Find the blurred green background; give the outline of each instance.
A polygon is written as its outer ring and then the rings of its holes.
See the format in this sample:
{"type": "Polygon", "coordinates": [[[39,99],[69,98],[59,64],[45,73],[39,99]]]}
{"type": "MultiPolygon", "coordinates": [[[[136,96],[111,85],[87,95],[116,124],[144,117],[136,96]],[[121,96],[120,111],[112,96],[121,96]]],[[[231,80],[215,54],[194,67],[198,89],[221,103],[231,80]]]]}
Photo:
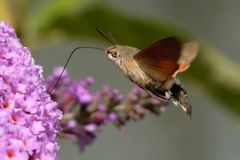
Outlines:
{"type": "MultiPolygon", "coordinates": [[[[186,0],[84,0],[0,0],[0,20],[9,21],[14,27],[23,44],[31,49],[36,62],[44,67],[46,77],[54,66],[64,64],[71,50],[77,46],[84,45],[103,47],[111,45],[97,33],[95,28],[99,26],[112,32],[118,44],[125,44],[143,49],[154,41],[163,37],[175,35],[185,40],[196,40],[200,42],[201,49],[199,55],[189,70],[179,76],[189,93],[193,108],[193,118],[190,122],[180,109],[173,106],[165,113],[158,117],[149,116],[143,121],[130,123],[126,133],[121,133],[111,125],[103,128],[103,132],[99,134],[96,141],[84,153],[80,154],[75,144],[64,140],[59,140],[61,146],[60,155],[61,160],[74,159],[93,160],[97,159],[106,160],[118,160],[122,159],[141,160],[171,159],[186,160],[240,160],[240,129],[239,125],[240,107],[240,53],[239,36],[240,21],[239,17],[240,13],[240,1],[228,0],[205,0],[199,1],[186,0]]],[[[71,61],[68,69],[75,79],[80,79],[88,75],[96,76],[97,82],[94,89],[98,89],[101,85],[106,84],[118,89],[125,93],[134,85],[122,75],[120,71],[99,51],[81,50],[71,61]]]]}

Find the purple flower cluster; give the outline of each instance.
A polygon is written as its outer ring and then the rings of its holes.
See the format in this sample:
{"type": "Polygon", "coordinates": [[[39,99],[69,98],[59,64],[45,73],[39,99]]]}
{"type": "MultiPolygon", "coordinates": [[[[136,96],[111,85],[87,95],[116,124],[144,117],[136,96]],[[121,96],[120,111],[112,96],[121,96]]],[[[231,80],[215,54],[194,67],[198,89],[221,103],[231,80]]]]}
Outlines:
{"type": "MultiPolygon", "coordinates": [[[[112,123],[116,125],[120,130],[125,130],[125,124],[130,120],[138,120],[144,118],[145,114],[151,113],[158,114],[166,109],[166,102],[157,100],[153,98],[143,90],[137,87],[133,88],[125,98],[117,89],[112,89],[108,86],[103,86],[99,91],[93,92],[90,91],[91,86],[94,84],[94,79],[90,77],[79,81],[72,79],[68,72],[65,71],[61,79],[56,87],[51,94],[52,99],[58,102],[60,108],[63,112],[64,115],[61,123],[63,130],[61,134],[63,137],[77,141],[80,147],[80,150],[83,151],[87,145],[91,144],[95,138],[97,133],[101,131],[101,126],[108,123],[112,123]]],[[[63,68],[61,67],[57,67],[53,70],[53,74],[49,76],[46,81],[47,88],[51,88],[58,78],[63,68]]]]}
{"type": "Polygon", "coordinates": [[[50,97],[46,92],[46,87],[42,75],[43,70],[42,70],[41,66],[35,65],[28,48],[22,46],[16,36],[14,29],[7,23],[0,22],[0,147],[0,159],[9,160],[7,159],[16,160],[55,160],[57,156],[57,152],[59,147],[56,141],[56,134],[60,131],[61,127],[59,123],[63,113],[57,108],[57,103],[52,101],[50,97]]]}

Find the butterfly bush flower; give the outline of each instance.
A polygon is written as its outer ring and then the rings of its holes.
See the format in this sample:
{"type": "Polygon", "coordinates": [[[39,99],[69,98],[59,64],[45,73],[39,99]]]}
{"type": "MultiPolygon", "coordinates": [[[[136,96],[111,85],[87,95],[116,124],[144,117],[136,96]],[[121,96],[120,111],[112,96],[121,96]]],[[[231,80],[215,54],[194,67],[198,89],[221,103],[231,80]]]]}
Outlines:
{"type": "MultiPolygon", "coordinates": [[[[95,92],[90,91],[91,87],[94,83],[94,79],[92,77],[88,77],[82,80],[76,80],[72,79],[68,72],[65,71],[60,81],[51,94],[52,99],[58,102],[59,106],[58,106],[63,112],[64,116],[61,122],[62,129],[61,136],[78,142],[81,151],[85,150],[85,147],[92,143],[96,137],[97,133],[101,132],[101,126],[106,124],[111,123],[115,124],[121,131],[125,131],[125,125],[128,121],[133,120],[139,120],[144,118],[147,114],[152,113],[157,115],[165,110],[167,105],[165,101],[159,101],[153,98],[142,89],[137,87],[133,88],[125,97],[121,94],[116,89],[112,89],[106,85],[99,90],[95,92]]],[[[57,67],[53,69],[53,73],[46,80],[46,84],[49,89],[54,85],[58,78],[63,68],[61,67],[57,67]]]]}
{"type": "Polygon", "coordinates": [[[0,159],[5,160],[55,160],[57,156],[57,152],[59,148],[58,144],[56,142],[56,136],[61,128],[59,122],[62,116],[61,112],[57,107],[57,103],[51,100],[50,96],[47,94],[45,84],[42,75],[43,70],[41,66],[35,65],[30,53],[29,49],[23,46],[22,45],[17,38],[14,30],[8,23],[0,22],[0,147],[0,159]]]}

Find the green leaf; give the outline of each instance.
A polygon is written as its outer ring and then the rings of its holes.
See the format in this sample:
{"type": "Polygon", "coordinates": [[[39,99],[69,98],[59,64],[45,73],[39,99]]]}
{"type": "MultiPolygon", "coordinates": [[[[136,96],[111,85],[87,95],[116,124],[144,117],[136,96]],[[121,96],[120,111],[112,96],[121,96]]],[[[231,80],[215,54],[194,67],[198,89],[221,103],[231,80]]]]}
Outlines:
{"type": "Polygon", "coordinates": [[[123,43],[136,46],[143,47],[150,43],[154,40],[171,35],[175,35],[186,39],[187,34],[179,30],[175,27],[171,27],[163,23],[157,23],[153,21],[147,20],[142,20],[126,16],[116,13],[112,10],[102,5],[96,5],[85,7],[80,4],[75,6],[75,13],[72,9],[71,14],[66,11],[62,11],[58,8],[54,8],[53,13],[50,11],[49,7],[45,8],[41,8],[34,16],[33,14],[34,19],[32,23],[35,28],[38,37],[42,38],[52,34],[59,33],[68,36],[72,38],[92,38],[106,42],[96,31],[96,27],[101,27],[109,30],[113,33],[118,43],[123,43]],[[49,16],[51,12],[54,16],[49,16]],[[63,13],[66,12],[66,14],[63,13]]]}
{"type": "Polygon", "coordinates": [[[199,84],[201,88],[205,90],[206,93],[214,97],[224,104],[230,109],[236,113],[240,116],[240,108],[239,104],[240,90],[240,65],[236,64],[231,61],[226,57],[220,51],[213,47],[208,44],[203,43],[201,47],[201,51],[197,59],[187,73],[188,78],[194,82],[199,84]]]}
{"type": "Polygon", "coordinates": [[[44,1],[32,14],[29,23],[33,28],[37,30],[37,32],[41,31],[41,29],[46,28],[48,28],[48,24],[52,24],[53,23],[61,17],[67,17],[71,19],[73,16],[76,21],[77,21],[77,19],[76,15],[79,14],[80,14],[89,7],[91,7],[91,4],[97,0],[51,0],[47,0],[49,1],[44,1]]]}

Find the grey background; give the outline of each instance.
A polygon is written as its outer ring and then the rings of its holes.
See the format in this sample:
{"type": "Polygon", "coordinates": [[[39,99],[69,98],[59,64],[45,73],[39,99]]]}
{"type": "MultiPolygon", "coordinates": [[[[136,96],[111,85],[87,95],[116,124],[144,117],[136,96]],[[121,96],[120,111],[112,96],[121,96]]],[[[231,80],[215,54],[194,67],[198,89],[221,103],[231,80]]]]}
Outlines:
{"type": "MultiPolygon", "coordinates": [[[[170,160],[239,160],[240,156],[240,135],[239,120],[226,109],[215,101],[209,98],[208,95],[189,82],[185,81],[184,84],[189,93],[193,106],[193,118],[190,122],[185,115],[180,109],[173,106],[165,113],[159,117],[150,116],[143,121],[129,123],[127,129],[127,133],[120,133],[116,128],[111,125],[104,127],[102,133],[98,135],[97,140],[82,154],[79,153],[78,149],[74,143],[63,140],[59,140],[61,146],[60,155],[60,160],[65,160],[69,159],[74,160],[80,159],[85,160],[147,160],[155,160],[159,159],[170,160]]],[[[189,0],[120,0],[105,0],[103,2],[126,14],[139,16],[139,14],[148,17],[171,23],[193,33],[198,36],[207,40],[226,53],[227,56],[237,62],[240,60],[239,30],[240,26],[240,1],[228,0],[203,0],[199,1],[189,0]]],[[[125,93],[134,85],[127,80],[105,56],[96,51],[82,50],[80,55],[76,55],[72,60],[68,68],[73,77],[79,79],[89,75],[96,77],[97,81],[94,89],[98,89],[102,84],[109,84],[125,93]]],[[[38,54],[33,54],[38,64],[42,64],[45,69],[45,75],[49,74],[53,66],[64,64],[69,52],[76,46],[80,44],[84,45],[105,46],[108,44],[98,44],[81,40],[73,40],[56,46],[51,45],[41,49],[38,54]]]]}

